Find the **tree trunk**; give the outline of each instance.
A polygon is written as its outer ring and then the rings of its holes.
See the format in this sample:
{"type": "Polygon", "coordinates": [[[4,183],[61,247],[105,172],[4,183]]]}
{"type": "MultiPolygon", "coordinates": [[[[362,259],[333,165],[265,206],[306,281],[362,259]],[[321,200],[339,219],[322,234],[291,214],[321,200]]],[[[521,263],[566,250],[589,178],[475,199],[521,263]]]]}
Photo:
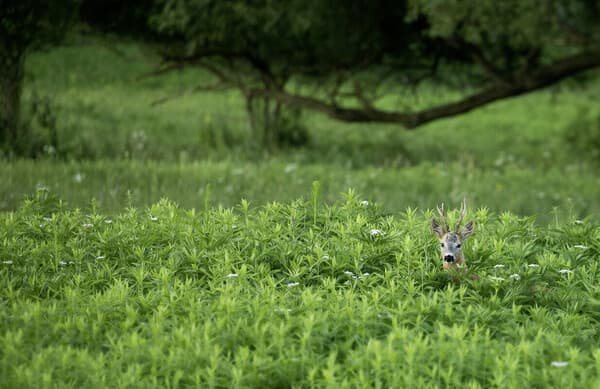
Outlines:
{"type": "Polygon", "coordinates": [[[0,48],[0,147],[4,146],[11,152],[19,154],[23,152],[23,147],[27,139],[26,134],[19,131],[20,119],[20,104],[22,87],[24,76],[24,66],[25,52],[21,49],[12,47],[3,44],[0,48]]]}

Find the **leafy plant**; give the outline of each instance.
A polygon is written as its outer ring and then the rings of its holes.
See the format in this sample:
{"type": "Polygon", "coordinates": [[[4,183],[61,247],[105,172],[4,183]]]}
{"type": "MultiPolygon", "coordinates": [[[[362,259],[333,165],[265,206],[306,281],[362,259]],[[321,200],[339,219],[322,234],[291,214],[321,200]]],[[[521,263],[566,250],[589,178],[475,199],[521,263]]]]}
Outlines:
{"type": "Polygon", "coordinates": [[[481,210],[473,212],[478,228],[464,252],[475,278],[443,272],[428,221],[433,212],[409,209],[395,216],[385,215],[381,207],[350,191],[330,206],[323,202],[320,186],[315,183],[310,199],[253,207],[246,201],[233,208],[211,206],[208,194],[204,209],[184,209],[165,199],[147,208],[128,208],[113,217],[98,212],[93,204],[88,210],[66,209],[44,192],[26,202],[17,211],[0,214],[0,286],[4,292],[1,299],[0,370],[5,386],[34,388],[40,385],[262,387],[364,386],[407,387],[432,386],[593,386],[598,380],[598,274],[597,257],[600,250],[600,226],[586,221],[537,226],[531,219],[481,210]]]}

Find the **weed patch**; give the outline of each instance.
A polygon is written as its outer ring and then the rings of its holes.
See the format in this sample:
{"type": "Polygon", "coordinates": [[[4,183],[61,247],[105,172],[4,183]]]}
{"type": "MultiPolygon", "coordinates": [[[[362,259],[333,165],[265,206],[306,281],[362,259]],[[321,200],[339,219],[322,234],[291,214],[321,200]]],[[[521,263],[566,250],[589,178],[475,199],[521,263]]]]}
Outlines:
{"type": "Polygon", "coordinates": [[[510,213],[494,214],[482,208],[468,215],[476,220],[477,230],[464,249],[467,262],[478,279],[441,271],[436,239],[431,234],[428,221],[434,212],[410,209],[393,216],[350,191],[331,205],[322,201],[319,185],[314,185],[312,197],[254,207],[245,201],[231,208],[207,206],[186,210],[165,199],[146,208],[129,207],[115,216],[69,208],[43,190],[12,212],[0,213],[0,275],[1,297],[0,370],[6,387],[67,386],[338,387],[419,387],[468,385],[474,387],[592,387],[598,382],[600,354],[598,347],[600,226],[590,221],[567,221],[544,226],[510,213]]]}

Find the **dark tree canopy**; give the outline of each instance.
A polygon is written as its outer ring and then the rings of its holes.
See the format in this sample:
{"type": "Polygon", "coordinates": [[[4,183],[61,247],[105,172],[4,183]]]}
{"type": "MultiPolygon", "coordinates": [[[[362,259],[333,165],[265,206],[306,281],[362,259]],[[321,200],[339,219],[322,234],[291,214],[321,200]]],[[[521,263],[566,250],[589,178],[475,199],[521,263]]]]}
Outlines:
{"type": "Polygon", "coordinates": [[[0,0],[0,147],[6,146],[12,151],[17,151],[27,139],[28,133],[19,129],[20,106],[20,99],[24,73],[24,61],[28,51],[47,44],[57,42],[76,18],[79,1],[75,0],[59,0],[48,2],[32,0],[0,0]]]}
{"type": "Polygon", "coordinates": [[[546,87],[574,74],[600,66],[600,4],[595,0],[553,0],[542,2],[513,0],[497,2],[473,0],[418,0],[398,1],[380,0],[318,1],[284,0],[280,1],[202,0],[159,0],[160,11],[151,18],[152,26],[175,42],[164,51],[171,67],[202,66],[218,78],[219,84],[197,88],[238,87],[248,99],[267,98],[282,103],[320,111],[343,121],[369,121],[399,123],[408,129],[433,120],[462,113],[491,102],[546,87]],[[414,87],[427,80],[470,87],[475,92],[458,100],[416,111],[387,111],[378,106],[379,95],[414,87]]]}

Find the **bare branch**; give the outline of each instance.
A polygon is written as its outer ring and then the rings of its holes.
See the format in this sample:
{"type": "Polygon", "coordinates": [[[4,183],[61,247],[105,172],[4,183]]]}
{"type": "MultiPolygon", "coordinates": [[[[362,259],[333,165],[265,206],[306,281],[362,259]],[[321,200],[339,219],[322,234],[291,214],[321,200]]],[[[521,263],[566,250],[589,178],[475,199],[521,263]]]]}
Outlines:
{"type": "Polygon", "coordinates": [[[365,109],[347,108],[334,103],[327,103],[317,98],[289,93],[283,89],[251,89],[246,92],[255,97],[269,97],[286,104],[296,105],[305,108],[321,112],[335,119],[348,122],[366,122],[397,123],[408,129],[412,129],[429,122],[442,118],[449,117],[468,112],[474,109],[498,100],[519,95],[549,86],[579,72],[600,66],[600,51],[593,51],[571,56],[542,67],[537,71],[528,76],[511,77],[510,83],[498,82],[476,93],[455,102],[444,104],[416,112],[394,112],[375,109],[365,109]]]}
{"type": "Polygon", "coordinates": [[[195,93],[206,91],[222,91],[230,88],[230,86],[221,82],[210,85],[199,85],[195,87],[179,92],[176,94],[160,98],[151,102],[151,106],[155,106],[160,105],[172,100],[195,93]]]}

